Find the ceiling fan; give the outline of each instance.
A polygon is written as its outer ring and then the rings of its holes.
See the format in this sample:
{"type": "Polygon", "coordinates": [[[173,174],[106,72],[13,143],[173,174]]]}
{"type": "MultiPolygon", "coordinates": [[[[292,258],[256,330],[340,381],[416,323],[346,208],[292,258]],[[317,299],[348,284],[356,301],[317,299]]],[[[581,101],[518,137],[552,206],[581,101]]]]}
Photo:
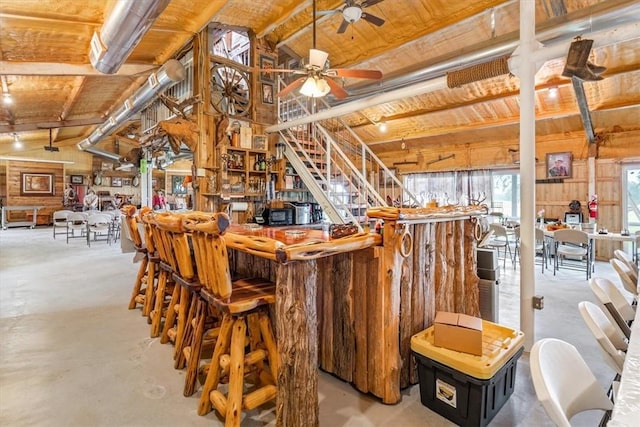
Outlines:
{"type": "Polygon", "coordinates": [[[352,0],[345,0],[344,6],[340,9],[322,11],[318,11],[318,14],[323,15],[329,15],[341,13],[343,18],[343,21],[338,29],[337,33],[340,34],[344,33],[349,25],[363,19],[377,26],[381,26],[384,24],[385,20],[376,16],[362,11],[366,8],[382,2],[384,0],[366,0],[362,1],[352,0]]]}
{"type": "Polygon", "coordinates": [[[304,76],[295,80],[281,90],[278,94],[279,98],[283,98],[296,89],[300,89],[300,94],[310,97],[322,97],[330,93],[338,99],[343,99],[348,96],[347,91],[337,82],[332,79],[337,77],[346,78],[382,79],[383,75],[379,70],[353,69],[327,68],[328,53],[316,48],[316,2],[313,0],[313,47],[309,52],[309,59],[302,69],[261,69],[260,72],[281,72],[295,74],[304,76]]]}

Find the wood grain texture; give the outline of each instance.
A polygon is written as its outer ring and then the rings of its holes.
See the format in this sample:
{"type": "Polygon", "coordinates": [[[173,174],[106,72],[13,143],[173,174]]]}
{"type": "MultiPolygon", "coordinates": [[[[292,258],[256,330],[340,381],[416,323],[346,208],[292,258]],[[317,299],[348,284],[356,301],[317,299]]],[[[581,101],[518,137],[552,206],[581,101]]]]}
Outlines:
{"type": "Polygon", "coordinates": [[[312,260],[278,265],[276,297],[276,327],[277,345],[280,362],[280,367],[277,380],[279,390],[286,390],[288,393],[278,393],[276,403],[278,409],[276,413],[276,427],[295,426],[319,426],[319,415],[317,387],[318,345],[318,331],[316,307],[316,294],[317,262],[312,260]]]}

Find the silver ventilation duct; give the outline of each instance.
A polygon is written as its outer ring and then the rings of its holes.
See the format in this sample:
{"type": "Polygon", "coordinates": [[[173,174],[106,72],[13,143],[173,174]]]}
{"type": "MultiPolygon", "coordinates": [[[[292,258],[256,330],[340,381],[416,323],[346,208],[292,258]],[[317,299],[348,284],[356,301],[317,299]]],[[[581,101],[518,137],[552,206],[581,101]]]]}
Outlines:
{"type": "MultiPolygon", "coordinates": [[[[545,45],[566,41],[586,33],[593,33],[638,22],[640,18],[640,5],[636,2],[611,1],[594,7],[582,9],[567,15],[552,20],[543,27],[537,30],[536,39],[545,45]]],[[[447,72],[469,66],[487,62],[513,53],[519,44],[518,32],[508,35],[509,39],[488,47],[484,46],[475,51],[471,51],[458,55],[454,58],[430,65],[426,67],[396,78],[387,78],[382,82],[376,82],[349,89],[350,96],[343,101],[338,100],[331,102],[331,106],[345,104],[368,96],[398,89],[417,83],[444,76],[447,72]]]]}
{"type": "Polygon", "coordinates": [[[104,137],[108,135],[124,123],[125,120],[142,109],[159,93],[165,90],[171,86],[183,80],[186,76],[186,71],[183,65],[175,59],[171,59],[164,64],[157,72],[151,74],[146,81],[131,97],[124,101],[123,105],[114,111],[108,119],[94,130],[91,134],[77,145],[80,150],[85,150],[99,142],[104,137]]]}
{"type": "Polygon", "coordinates": [[[100,31],[93,34],[89,55],[91,64],[101,73],[110,74],[116,73],[151,26],[168,5],[171,0],[120,0],[115,2],[112,12],[105,21],[100,31]]]}
{"type": "Polygon", "coordinates": [[[93,147],[89,147],[85,149],[86,152],[117,162],[119,162],[121,156],[115,153],[109,152],[93,147]]]}

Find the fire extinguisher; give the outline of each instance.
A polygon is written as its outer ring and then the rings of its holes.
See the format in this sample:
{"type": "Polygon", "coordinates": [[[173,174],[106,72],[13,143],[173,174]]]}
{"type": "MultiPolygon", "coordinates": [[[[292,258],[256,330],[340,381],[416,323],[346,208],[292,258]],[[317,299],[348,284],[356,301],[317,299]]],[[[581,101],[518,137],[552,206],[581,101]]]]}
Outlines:
{"type": "Polygon", "coordinates": [[[597,197],[596,195],[593,195],[590,200],[588,204],[588,206],[589,214],[590,218],[597,219],[598,206],[597,197]]]}

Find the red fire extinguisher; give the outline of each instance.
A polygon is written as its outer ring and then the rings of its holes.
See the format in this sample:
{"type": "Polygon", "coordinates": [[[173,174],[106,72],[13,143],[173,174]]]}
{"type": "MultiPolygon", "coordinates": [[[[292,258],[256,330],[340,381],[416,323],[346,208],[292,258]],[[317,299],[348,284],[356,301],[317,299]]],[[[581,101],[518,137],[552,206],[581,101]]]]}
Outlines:
{"type": "Polygon", "coordinates": [[[590,200],[588,204],[588,206],[589,214],[590,218],[596,219],[597,217],[598,208],[597,195],[593,195],[590,200]]]}

